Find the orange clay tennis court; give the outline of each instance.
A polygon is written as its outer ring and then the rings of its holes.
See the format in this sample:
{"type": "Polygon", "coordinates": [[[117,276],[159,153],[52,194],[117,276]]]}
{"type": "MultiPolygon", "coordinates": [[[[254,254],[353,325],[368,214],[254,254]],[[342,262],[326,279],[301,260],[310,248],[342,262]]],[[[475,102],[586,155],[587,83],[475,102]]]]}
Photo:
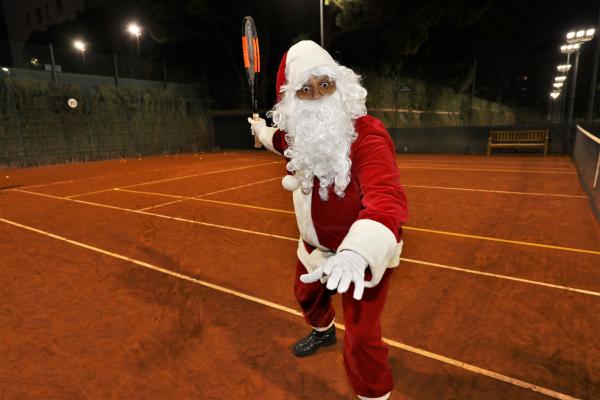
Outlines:
{"type": "MultiPolygon", "coordinates": [[[[0,198],[0,251],[3,259],[0,280],[0,398],[309,399],[347,399],[353,397],[343,371],[341,342],[303,360],[293,356],[288,347],[308,330],[298,310],[292,291],[297,233],[290,194],[281,188],[284,160],[263,152],[234,152],[142,158],[2,171],[0,198]]],[[[400,267],[394,272],[382,323],[384,336],[389,343],[395,383],[392,399],[600,399],[600,232],[570,158],[401,155],[397,159],[410,207],[410,219],[404,230],[405,245],[400,267]]],[[[338,311],[338,326],[343,329],[343,318],[338,311]]]]}

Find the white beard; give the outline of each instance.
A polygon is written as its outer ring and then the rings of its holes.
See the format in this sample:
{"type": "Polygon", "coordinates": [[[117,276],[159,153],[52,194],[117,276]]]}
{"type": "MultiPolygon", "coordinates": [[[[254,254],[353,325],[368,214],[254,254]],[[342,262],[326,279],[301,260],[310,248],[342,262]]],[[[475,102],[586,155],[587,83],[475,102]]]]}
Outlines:
{"type": "Polygon", "coordinates": [[[313,178],[317,177],[320,183],[319,196],[324,201],[328,201],[328,188],[333,184],[335,194],[340,198],[344,197],[344,192],[350,181],[350,172],[351,162],[349,157],[351,144],[357,138],[352,117],[347,113],[338,91],[320,100],[301,101],[292,92],[281,101],[280,114],[274,113],[274,122],[282,129],[286,131],[286,140],[289,146],[283,154],[290,159],[286,169],[293,173],[299,180],[304,193],[309,193],[313,185],[313,178]]]}

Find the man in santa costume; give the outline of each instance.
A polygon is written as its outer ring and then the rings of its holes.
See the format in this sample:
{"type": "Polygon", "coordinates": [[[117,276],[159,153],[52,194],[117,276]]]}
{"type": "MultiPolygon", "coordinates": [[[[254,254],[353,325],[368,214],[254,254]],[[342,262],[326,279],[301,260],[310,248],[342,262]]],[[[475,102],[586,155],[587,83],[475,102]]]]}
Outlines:
{"type": "Polygon", "coordinates": [[[342,295],[345,328],[344,349],[344,364],[351,386],[359,399],[388,399],[394,385],[386,345],[382,340],[380,317],[384,306],[393,268],[398,265],[402,246],[402,224],[407,220],[407,200],[400,182],[393,143],[381,121],[367,115],[365,103],[367,92],[361,85],[359,76],[351,70],[336,63],[328,52],[312,41],[301,41],[290,48],[283,58],[277,76],[278,101],[272,112],[274,127],[268,127],[264,120],[249,120],[253,133],[267,149],[286,157],[288,174],[282,182],[285,189],[291,191],[300,234],[294,291],[306,321],[312,328],[310,334],[296,343],[291,350],[297,356],[306,356],[337,341],[331,297],[337,292],[342,295]]]}

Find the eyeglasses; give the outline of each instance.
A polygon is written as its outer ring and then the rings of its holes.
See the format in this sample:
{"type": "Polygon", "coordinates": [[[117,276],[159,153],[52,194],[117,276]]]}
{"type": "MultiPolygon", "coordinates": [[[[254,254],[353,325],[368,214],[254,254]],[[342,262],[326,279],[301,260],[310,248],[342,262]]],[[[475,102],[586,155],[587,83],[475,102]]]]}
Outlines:
{"type": "Polygon", "coordinates": [[[317,100],[323,97],[328,96],[334,93],[336,89],[335,81],[328,76],[311,76],[307,81],[296,93],[297,97],[302,100],[317,100]]]}

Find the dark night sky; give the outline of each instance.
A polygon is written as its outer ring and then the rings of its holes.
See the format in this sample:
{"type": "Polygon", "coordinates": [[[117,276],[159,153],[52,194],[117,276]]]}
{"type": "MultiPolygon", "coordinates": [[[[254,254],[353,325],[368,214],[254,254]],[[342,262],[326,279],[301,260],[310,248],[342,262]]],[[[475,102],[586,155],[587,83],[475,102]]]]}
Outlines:
{"type": "MultiPolygon", "coordinates": [[[[486,77],[487,72],[497,69],[508,76],[528,74],[531,92],[547,90],[555,73],[555,65],[565,58],[559,52],[559,46],[563,43],[566,32],[574,29],[592,27],[598,25],[598,11],[600,0],[577,0],[554,2],[538,0],[522,0],[521,12],[505,22],[506,28],[502,38],[486,42],[476,42],[476,47],[472,50],[478,61],[478,72],[481,84],[485,85],[486,78],[492,80],[493,76],[486,77]]],[[[229,9],[223,9],[223,1],[208,1],[209,7],[237,26],[243,15],[248,14],[255,17],[263,45],[263,52],[269,51],[263,57],[264,67],[270,74],[274,74],[282,54],[299,34],[304,34],[315,41],[319,41],[319,1],[295,0],[250,0],[244,2],[231,1],[229,9]]],[[[587,43],[583,49],[581,62],[584,79],[591,67],[582,67],[592,62],[593,44],[587,43]]],[[[167,51],[175,54],[185,48],[197,45],[200,39],[196,38],[167,51]]],[[[130,10],[138,9],[141,16],[145,11],[138,6],[140,2],[133,0],[123,0],[128,4],[130,10]]],[[[104,47],[117,51],[119,44],[117,39],[110,39],[113,43],[104,47]]],[[[4,24],[0,22],[0,39],[6,39],[4,24]]],[[[529,98],[529,103],[540,102],[546,98],[538,93],[535,101],[529,98]]],[[[341,53],[341,62],[345,62],[353,55],[341,53]]],[[[122,24],[123,16],[113,16],[111,24],[115,25],[115,18],[122,24]]],[[[231,33],[229,38],[232,42],[239,40],[231,33]]],[[[478,2],[474,1],[472,7],[477,7],[478,2]]],[[[0,19],[4,20],[0,9],[0,19]]],[[[469,36],[468,31],[461,34],[469,36]]],[[[231,47],[237,49],[237,43],[231,47]]],[[[479,94],[485,96],[484,90],[479,94]]],[[[374,47],[378,43],[374,40],[374,47]]]]}

